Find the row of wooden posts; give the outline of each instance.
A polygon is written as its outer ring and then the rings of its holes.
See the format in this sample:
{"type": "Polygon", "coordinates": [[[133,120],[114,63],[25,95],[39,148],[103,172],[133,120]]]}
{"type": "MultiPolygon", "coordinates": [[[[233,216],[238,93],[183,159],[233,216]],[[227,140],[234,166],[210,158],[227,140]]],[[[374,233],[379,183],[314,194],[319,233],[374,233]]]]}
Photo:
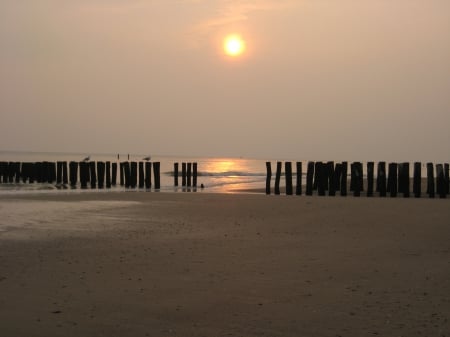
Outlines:
{"type": "MultiPolygon", "coordinates": [[[[374,192],[378,193],[380,197],[386,197],[388,192],[391,197],[396,197],[400,192],[405,198],[410,197],[410,163],[389,163],[386,170],[386,162],[379,162],[377,166],[377,176],[375,181],[374,172],[375,162],[367,162],[366,189],[364,187],[364,165],[360,162],[350,163],[350,190],[354,196],[360,196],[365,190],[368,197],[374,196],[374,192]]],[[[338,190],[341,196],[346,196],[348,187],[348,162],[336,163],[330,162],[308,162],[306,176],[306,195],[311,196],[315,190],[319,196],[325,196],[327,191],[329,196],[335,196],[338,190]]],[[[445,198],[449,193],[450,180],[449,175],[449,164],[440,164],[426,163],[427,174],[426,183],[427,188],[426,192],[430,198],[434,198],[436,194],[441,198],[445,198]],[[436,168],[436,179],[434,174],[436,168]]],[[[422,194],[422,166],[421,162],[415,162],[413,169],[412,192],[416,198],[420,198],[422,194]]],[[[292,168],[292,162],[285,162],[286,195],[293,195],[292,168]]],[[[295,195],[302,195],[302,162],[296,162],[296,184],[295,195]]],[[[282,172],[282,162],[277,162],[274,191],[276,195],[280,195],[280,183],[282,172]]],[[[271,194],[271,181],[272,173],[271,162],[267,162],[266,194],[271,194]]]]}
{"type": "MultiPolygon", "coordinates": [[[[69,185],[76,188],[79,180],[81,188],[110,188],[117,185],[117,173],[119,168],[120,185],[129,188],[137,188],[135,187],[150,189],[152,186],[152,168],[153,166],[154,188],[160,189],[160,162],[133,162],[125,161],[118,164],[114,162],[89,161],[77,162],[73,161],[69,162],[64,161],[52,162],[45,161],[43,162],[0,162],[0,183],[55,183],[58,185],[69,185]]],[[[182,187],[197,187],[197,163],[182,163],[182,187]]],[[[174,163],[174,186],[178,186],[179,167],[179,163],[174,163]]]]}

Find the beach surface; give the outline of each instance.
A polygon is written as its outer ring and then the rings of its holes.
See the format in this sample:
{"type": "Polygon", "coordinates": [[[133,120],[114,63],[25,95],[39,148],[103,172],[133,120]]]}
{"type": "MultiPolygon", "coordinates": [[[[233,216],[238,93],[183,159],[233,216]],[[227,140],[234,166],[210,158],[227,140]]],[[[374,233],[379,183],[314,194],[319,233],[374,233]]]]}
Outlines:
{"type": "Polygon", "coordinates": [[[197,336],[432,336],[441,337],[450,335],[450,200],[444,199],[267,196],[262,194],[152,193],[139,192],[100,193],[89,193],[1,195],[0,200],[0,335],[5,337],[26,336],[197,336]]]}

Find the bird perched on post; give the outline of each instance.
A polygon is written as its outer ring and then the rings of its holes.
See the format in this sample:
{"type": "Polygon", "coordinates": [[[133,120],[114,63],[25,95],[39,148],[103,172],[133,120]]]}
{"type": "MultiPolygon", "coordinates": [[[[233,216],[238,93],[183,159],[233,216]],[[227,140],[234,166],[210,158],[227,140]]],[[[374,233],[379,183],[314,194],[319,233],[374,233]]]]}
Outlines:
{"type": "Polygon", "coordinates": [[[82,160],[84,161],[85,162],[86,162],[90,160],[90,156],[88,156],[82,160]]]}
{"type": "Polygon", "coordinates": [[[146,156],[148,157],[145,157],[141,160],[149,161],[151,158],[151,156],[146,156]]]}

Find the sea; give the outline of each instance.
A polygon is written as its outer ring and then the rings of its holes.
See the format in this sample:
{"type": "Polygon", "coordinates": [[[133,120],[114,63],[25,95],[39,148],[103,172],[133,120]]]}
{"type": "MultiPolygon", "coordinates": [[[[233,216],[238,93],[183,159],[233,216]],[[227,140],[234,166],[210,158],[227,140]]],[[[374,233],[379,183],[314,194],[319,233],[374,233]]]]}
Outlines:
{"type": "MultiPolygon", "coordinates": [[[[261,159],[241,158],[198,157],[151,155],[149,162],[159,162],[161,166],[160,173],[161,184],[158,192],[200,192],[223,193],[253,193],[265,190],[266,174],[266,160],[261,159]],[[181,186],[181,163],[197,163],[198,176],[196,189],[181,186]],[[174,186],[174,163],[179,163],[179,186],[174,186]]],[[[147,154],[112,154],[45,152],[28,152],[0,151],[0,162],[44,162],[73,161],[80,162],[89,156],[89,161],[119,163],[125,161],[144,162],[147,154]]],[[[97,188],[93,189],[89,188],[82,190],[78,187],[73,189],[66,186],[59,186],[55,184],[43,183],[26,183],[22,182],[16,183],[0,183],[0,194],[23,193],[56,193],[62,190],[66,191],[80,192],[101,191],[97,188]]],[[[117,191],[137,192],[142,191],[152,191],[153,187],[149,190],[136,188],[131,190],[119,185],[119,177],[117,177],[117,185],[109,189],[101,189],[102,192],[117,191]]],[[[275,171],[276,161],[273,161],[271,170],[275,171]]],[[[152,184],[155,179],[152,175],[152,184]]]]}

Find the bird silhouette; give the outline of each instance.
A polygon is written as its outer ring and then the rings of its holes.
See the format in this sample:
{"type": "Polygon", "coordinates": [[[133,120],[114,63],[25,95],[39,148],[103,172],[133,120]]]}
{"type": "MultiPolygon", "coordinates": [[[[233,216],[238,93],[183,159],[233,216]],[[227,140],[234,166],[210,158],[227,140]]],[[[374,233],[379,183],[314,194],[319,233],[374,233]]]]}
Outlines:
{"type": "Polygon", "coordinates": [[[87,156],[87,157],[82,160],[86,162],[90,160],[90,156],[87,156]]]}
{"type": "Polygon", "coordinates": [[[141,160],[149,161],[151,158],[151,156],[146,156],[148,157],[145,157],[141,160]]]}

